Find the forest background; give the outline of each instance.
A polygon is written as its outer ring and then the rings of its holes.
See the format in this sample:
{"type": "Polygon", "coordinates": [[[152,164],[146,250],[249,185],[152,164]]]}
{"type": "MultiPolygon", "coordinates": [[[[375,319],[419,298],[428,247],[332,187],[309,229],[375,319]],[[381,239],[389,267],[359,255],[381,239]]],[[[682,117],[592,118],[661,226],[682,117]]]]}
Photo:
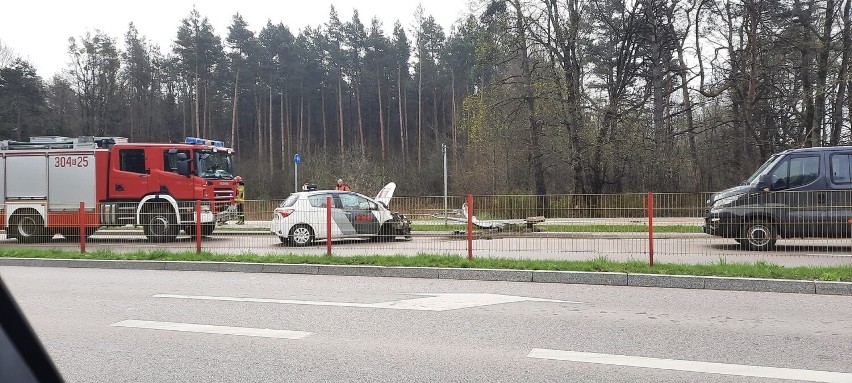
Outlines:
{"type": "Polygon", "coordinates": [[[237,150],[235,170],[247,180],[250,199],[280,198],[294,189],[293,154],[300,153],[299,177],[329,188],[337,178],[345,178],[354,189],[369,193],[394,180],[401,195],[440,195],[443,191],[443,148],[446,144],[450,194],[537,194],[714,191],[740,183],[773,153],[789,148],[848,144],[850,139],[852,24],[849,0],[731,0],[477,0],[447,32],[419,7],[412,26],[404,27],[397,21],[388,35],[381,19],[364,23],[356,10],[350,20],[342,21],[332,6],[326,23],[294,32],[280,22],[250,27],[237,12],[223,36],[216,33],[207,18],[194,9],[182,20],[170,50],[154,45],[131,23],[122,39],[97,31],[68,39],[69,68],[47,79],[0,41],[0,139],[24,140],[37,135],[91,135],[128,137],[133,142],[180,142],[188,135],[220,140],[237,150]]]}

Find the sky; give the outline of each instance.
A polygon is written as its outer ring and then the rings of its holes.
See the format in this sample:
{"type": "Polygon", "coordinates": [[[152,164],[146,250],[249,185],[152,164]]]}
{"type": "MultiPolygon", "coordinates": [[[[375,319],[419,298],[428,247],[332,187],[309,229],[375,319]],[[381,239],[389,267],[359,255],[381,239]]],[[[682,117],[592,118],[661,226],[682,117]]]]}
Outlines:
{"type": "Polygon", "coordinates": [[[162,53],[170,53],[181,20],[189,16],[194,5],[203,17],[207,17],[219,37],[224,39],[234,14],[238,11],[256,34],[270,20],[275,24],[282,21],[295,34],[306,26],[316,27],[328,21],[330,6],[334,5],[342,22],[351,20],[353,9],[357,9],[362,23],[368,28],[374,15],[382,22],[388,35],[398,19],[409,33],[417,5],[422,4],[426,15],[432,15],[448,34],[452,24],[468,10],[467,0],[365,0],[357,1],[337,0],[269,1],[247,0],[231,1],[153,0],[141,1],[93,0],[63,1],[12,0],[4,3],[2,7],[4,15],[0,19],[0,41],[35,67],[39,76],[48,79],[67,68],[70,60],[67,51],[69,37],[78,38],[97,29],[115,39],[118,47],[124,49],[124,39],[129,23],[133,22],[141,35],[160,47],[162,53]]]}

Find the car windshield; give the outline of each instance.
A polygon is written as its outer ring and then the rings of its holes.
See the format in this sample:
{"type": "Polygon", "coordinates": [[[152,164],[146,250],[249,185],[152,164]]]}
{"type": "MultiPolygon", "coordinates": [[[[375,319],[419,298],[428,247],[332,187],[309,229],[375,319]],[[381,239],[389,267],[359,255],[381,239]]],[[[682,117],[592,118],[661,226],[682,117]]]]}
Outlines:
{"type": "Polygon", "coordinates": [[[226,179],[233,179],[232,154],[222,151],[201,150],[196,151],[196,155],[198,166],[198,175],[203,178],[226,179]]]}
{"type": "Polygon", "coordinates": [[[755,185],[757,182],[760,176],[768,171],[768,169],[772,168],[774,163],[778,161],[781,156],[777,154],[772,156],[757,169],[742,185],[755,185]]]}

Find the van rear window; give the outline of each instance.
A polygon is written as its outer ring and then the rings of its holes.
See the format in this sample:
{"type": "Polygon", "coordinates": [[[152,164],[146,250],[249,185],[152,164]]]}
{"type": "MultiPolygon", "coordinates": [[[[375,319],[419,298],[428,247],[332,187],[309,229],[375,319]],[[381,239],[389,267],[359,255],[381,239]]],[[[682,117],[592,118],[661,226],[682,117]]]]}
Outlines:
{"type": "Polygon", "coordinates": [[[852,170],[850,170],[850,154],[831,154],[831,179],[833,183],[838,184],[852,183],[852,170]]]}

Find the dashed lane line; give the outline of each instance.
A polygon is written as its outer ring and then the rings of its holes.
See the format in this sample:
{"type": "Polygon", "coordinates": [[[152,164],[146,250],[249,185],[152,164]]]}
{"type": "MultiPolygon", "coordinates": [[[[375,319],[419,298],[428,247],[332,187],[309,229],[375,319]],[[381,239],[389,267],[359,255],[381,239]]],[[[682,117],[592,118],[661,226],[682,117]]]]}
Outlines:
{"type": "Polygon", "coordinates": [[[633,356],[557,350],[535,348],[526,356],[533,358],[610,365],[682,371],[704,373],[750,377],[780,379],[813,382],[836,383],[847,383],[852,382],[852,373],[757,366],[668,359],[663,359],[633,356]]]}
{"type": "Polygon", "coordinates": [[[120,322],[114,323],[110,326],[116,327],[135,328],[183,332],[202,333],[243,336],[285,339],[292,339],[296,340],[304,338],[312,334],[310,332],[268,329],[241,327],[220,326],[199,324],[134,320],[126,320],[120,322]]]}

